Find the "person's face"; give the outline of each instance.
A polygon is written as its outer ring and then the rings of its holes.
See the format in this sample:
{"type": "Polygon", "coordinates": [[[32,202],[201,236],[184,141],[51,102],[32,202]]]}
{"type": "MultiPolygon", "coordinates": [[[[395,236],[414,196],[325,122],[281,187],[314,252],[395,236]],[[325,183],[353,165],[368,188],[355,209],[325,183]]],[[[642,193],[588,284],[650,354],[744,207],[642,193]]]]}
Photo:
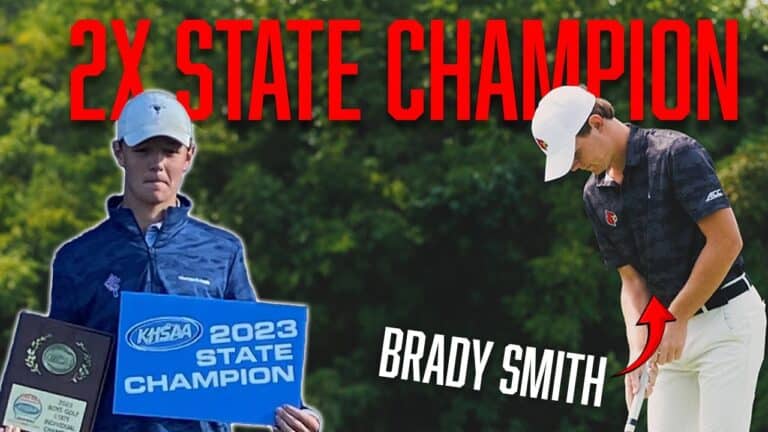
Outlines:
{"type": "Polygon", "coordinates": [[[140,201],[150,205],[174,202],[183,180],[186,171],[190,166],[196,147],[187,148],[176,141],[166,137],[153,137],[132,148],[124,144],[115,146],[115,155],[119,164],[125,169],[125,185],[126,193],[131,195],[140,201]]]}
{"type": "Polygon", "coordinates": [[[608,137],[604,132],[604,119],[597,115],[592,115],[588,120],[591,127],[590,133],[585,136],[577,136],[576,139],[574,161],[570,171],[575,171],[579,169],[591,172],[597,175],[607,170],[610,165],[612,156],[610,142],[608,137]]]}

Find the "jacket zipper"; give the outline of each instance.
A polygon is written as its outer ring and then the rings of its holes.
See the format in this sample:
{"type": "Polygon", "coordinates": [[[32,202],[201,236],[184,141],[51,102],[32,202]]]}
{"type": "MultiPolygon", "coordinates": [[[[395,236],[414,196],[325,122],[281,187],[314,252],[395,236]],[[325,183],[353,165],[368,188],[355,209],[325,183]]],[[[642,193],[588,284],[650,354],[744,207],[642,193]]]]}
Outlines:
{"type": "Polygon", "coordinates": [[[132,218],[135,224],[139,231],[142,242],[149,257],[149,264],[145,280],[145,284],[142,291],[145,292],[154,293],[153,279],[152,275],[154,271],[155,265],[155,248],[147,243],[145,232],[143,232],[134,215],[132,213],[132,218]]]}

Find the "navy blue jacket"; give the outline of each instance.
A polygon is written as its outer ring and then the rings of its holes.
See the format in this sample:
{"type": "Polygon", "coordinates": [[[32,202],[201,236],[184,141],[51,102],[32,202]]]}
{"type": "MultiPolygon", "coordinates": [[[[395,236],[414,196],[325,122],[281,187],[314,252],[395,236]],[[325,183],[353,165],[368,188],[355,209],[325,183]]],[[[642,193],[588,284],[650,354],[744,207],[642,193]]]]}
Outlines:
{"type": "MultiPolygon", "coordinates": [[[[113,334],[117,333],[119,309],[119,292],[124,291],[136,291],[228,299],[257,300],[245,266],[242,242],[234,234],[188,216],[192,202],[180,195],[180,206],[167,209],[162,225],[152,246],[148,244],[130,209],[120,207],[122,196],[111,196],[107,202],[109,217],[100,224],[61,246],[54,257],[51,282],[50,317],[113,334]]],[[[112,415],[114,384],[114,358],[107,375],[94,432],[196,432],[229,431],[228,425],[220,423],[112,415]]]]}

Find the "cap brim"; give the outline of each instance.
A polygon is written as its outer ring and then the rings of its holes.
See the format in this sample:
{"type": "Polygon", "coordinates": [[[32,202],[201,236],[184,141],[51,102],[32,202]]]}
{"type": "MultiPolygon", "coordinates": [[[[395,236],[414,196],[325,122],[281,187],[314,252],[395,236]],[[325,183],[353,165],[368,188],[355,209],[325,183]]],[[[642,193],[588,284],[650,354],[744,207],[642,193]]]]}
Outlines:
{"type": "Polygon", "coordinates": [[[148,128],[143,128],[137,131],[127,134],[123,137],[123,141],[130,147],[135,146],[151,138],[159,136],[164,136],[173,139],[186,147],[190,147],[191,141],[190,135],[177,131],[169,130],[166,128],[157,128],[152,127],[148,128]]]}
{"type": "Polygon", "coordinates": [[[562,141],[556,145],[549,145],[550,149],[554,148],[558,149],[557,153],[551,150],[547,152],[544,181],[546,182],[554,180],[564,176],[571,170],[574,161],[575,145],[575,136],[566,136],[556,138],[562,141]]]}

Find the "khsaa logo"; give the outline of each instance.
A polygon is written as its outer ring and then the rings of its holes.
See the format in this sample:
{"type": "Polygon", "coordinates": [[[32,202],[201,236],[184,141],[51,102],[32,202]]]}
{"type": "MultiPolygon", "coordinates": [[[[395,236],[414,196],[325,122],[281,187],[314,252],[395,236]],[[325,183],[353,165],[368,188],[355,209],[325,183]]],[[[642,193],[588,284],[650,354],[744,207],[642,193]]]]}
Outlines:
{"type": "Polygon", "coordinates": [[[25,393],[27,394],[22,394],[14,401],[13,406],[14,416],[20,420],[32,422],[36,420],[42,413],[42,404],[39,398],[32,394],[25,393]]]}
{"type": "Polygon", "coordinates": [[[131,327],[126,334],[126,340],[129,346],[139,351],[155,351],[159,352],[177,350],[193,344],[202,336],[202,323],[187,317],[157,317],[140,322],[131,327]]]}

